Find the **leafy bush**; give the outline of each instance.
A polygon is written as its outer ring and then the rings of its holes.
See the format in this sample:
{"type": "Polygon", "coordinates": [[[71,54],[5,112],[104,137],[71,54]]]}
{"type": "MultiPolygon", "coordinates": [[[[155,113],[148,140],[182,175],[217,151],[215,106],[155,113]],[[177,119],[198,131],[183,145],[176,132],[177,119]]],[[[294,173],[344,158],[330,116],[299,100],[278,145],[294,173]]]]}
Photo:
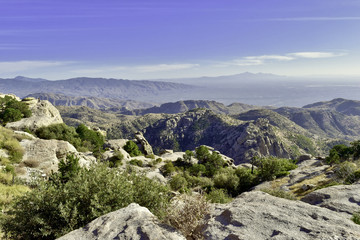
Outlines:
{"type": "Polygon", "coordinates": [[[356,164],[353,163],[348,161],[345,161],[335,168],[335,172],[338,178],[343,179],[345,179],[353,175],[357,168],[356,164]]]}
{"type": "Polygon", "coordinates": [[[242,168],[244,167],[240,167],[235,170],[235,173],[239,179],[238,189],[238,193],[240,193],[246,191],[247,191],[254,186],[255,186],[259,183],[257,175],[257,171],[256,170],[253,174],[251,170],[252,169],[242,168]]]}
{"type": "Polygon", "coordinates": [[[67,154],[66,161],[63,159],[61,159],[58,165],[58,172],[53,174],[53,177],[56,176],[58,177],[61,182],[61,183],[65,183],[77,175],[81,168],[79,164],[79,158],[76,157],[72,154],[68,155],[67,154]]]}
{"type": "Polygon", "coordinates": [[[354,213],[353,214],[353,215],[351,219],[353,222],[360,225],[360,212],[356,212],[354,213]]]}
{"type": "Polygon", "coordinates": [[[129,204],[134,202],[146,207],[157,216],[163,217],[167,206],[169,202],[169,190],[164,186],[143,176],[139,176],[134,174],[121,173],[116,169],[110,169],[104,164],[99,164],[88,169],[81,168],[79,172],[65,183],[61,181],[49,181],[40,183],[39,187],[19,198],[14,201],[11,211],[8,211],[3,221],[1,222],[2,228],[6,236],[12,239],[54,239],[63,235],[68,232],[83,226],[94,219],[109,212],[125,207],[129,204]]]}
{"type": "Polygon", "coordinates": [[[297,166],[295,163],[290,160],[286,159],[281,159],[274,157],[270,156],[270,157],[259,158],[255,163],[258,167],[258,177],[259,177],[261,181],[266,181],[275,179],[277,177],[283,176],[287,175],[289,170],[295,169],[297,166]]]}
{"type": "Polygon", "coordinates": [[[189,173],[194,176],[198,176],[198,177],[202,175],[202,174],[206,172],[206,167],[202,164],[193,164],[192,166],[188,168],[189,173]]]}
{"type": "Polygon", "coordinates": [[[180,174],[178,174],[176,175],[170,179],[169,184],[171,188],[175,191],[178,191],[182,193],[187,191],[187,184],[188,186],[187,180],[180,174]]]}
{"type": "Polygon", "coordinates": [[[223,168],[225,169],[221,169],[214,177],[214,186],[217,188],[219,188],[227,190],[227,193],[234,196],[237,194],[237,190],[239,183],[239,177],[235,174],[235,170],[231,168],[223,168]]]}
{"type": "Polygon", "coordinates": [[[129,153],[131,157],[134,157],[142,155],[142,154],[138,147],[133,141],[129,140],[130,141],[127,141],[124,147],[123,147],[125,151],[129,153]]]}
{"type": "Polygon", "coordinates": [[[132,161],[131,159],[129,163],[132,165],[139,166],[139,167],[143,167],[143,163],[142,160],[136,159],[132,159],[132,161]]]}
{"type": "Polygon", "coordinates": [[[176,169],[175,168],[175,167],[171,161],[167,161],[169,162],[166,162],[166,164],[160,168],[160,170],[164,176],[169,176],[173,173],[174,173],[176,169]]]}
{"type": "Polygon", "coordinates": [[[81,140],[76,132],[76,129],[63,123],[59,124],[54,124],[44,127],[39,128],[36,132],[35,131],[36,136],[42,139],[54,139],[67,141],[73,145],[77,148],[82,145],[81,144],[81,140]]]}
{"type": "Polygon", "coordinates": [[[122,161],[124,158],[123,154],[119,151],[115,151],[115,154],[110,158],[109,159],[109,166],[112,167],[118,167],[122,165],[122,161]]]}
{"type": "Polygon", "coordinates": [[[356,182],[360,179],[360,170],[355,171],[353,174],[352,174],[348,176],[345,180],[345,183],[348,184],[352,184],[356,182]]]}
{"type": "Polygon", "coordinates": [[[29,117],[31,116],[31,112],[27,104],[23,102],[19,101],[14,98],[10,96],[7,96],[0,98],[0,122],[4,125],[9,122],[12,122],[20,120],[23,118],[29,117]]]}
{"type": "Polygon", "coordinates": [[[82,145],[86,146],[89,149],[93,151],[100,151],[102,148],[104,144],[104,137],[101,133],[90,129],[83,124],[81,124],[76,128],[76,132],[82,141],[82,145]]]}
{"type": "Polygon", "coordinates": [[[200,226],[202,226],[205,222],[205,216],[209,213],[210,207],[206,200],[202,195],[192,196],[187,195],[183,195],[178,199],[176,199],[168,209],[164,222],[174,227],[180,231],[187,239],[204,239],[200,231],[198,231],[200,226]]]}
{"type": "Polygon", "coordinates": [[[186,150],[184,155],[183,156],[184,161],[188,163],[190,163],[191,159],[194,155],[194,153],[192,151],[188,150],[186,150]]]}
{"type": "Polygon", "coordinates": [[[197,159],[201,162],[205,162],[209,159],[210,155],[211,155],[209,150],[206,146],[202,145],[197,148],[196,147],[195,153],[197,154],[195,154],[197,159]]]}
{"type": "Polygon", "coordinates": [[[37,137],[44,139],[54,139],[67,141],[73,145],[79,151],[101,151],[104,143],[104,137],[100,133],[93,130],[88,129],[84,124],[80,124],[76,129],[63,123],[59,124],[54,124],[44,127],[39,128],[35,133],[37,137]]]}
{"type": "Polygon", "coordinates": [[[225,189],[212,189],[206,196],[207,200],[213,203],[221,203],[223,204],[228,203],[232,201],[232,199],[227,193],[225,189]]]}

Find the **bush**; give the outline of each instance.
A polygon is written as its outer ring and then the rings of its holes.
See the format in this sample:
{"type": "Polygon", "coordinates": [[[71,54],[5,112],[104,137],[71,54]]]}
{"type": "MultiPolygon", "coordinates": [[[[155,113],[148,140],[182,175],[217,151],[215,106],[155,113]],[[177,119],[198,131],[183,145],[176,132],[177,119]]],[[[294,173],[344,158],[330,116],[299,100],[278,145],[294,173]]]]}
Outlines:
{"type": "Polygon", "coordinates": [[[353,163],[348,161],[345,161],[335,168],[335,172],[338,178],[343,179],[345,179],[353,175],[357,168],[356,164],[353,163]]]}
{"type": "Polygon", "coordinates": [[[227,194],[225,189],[212,189],[206,196],[207,200],[213,203],[221,203],[223,204],[228,203],[232,201],[232,198],[227,194]]]}
{"type": "Polygon", "coordinates": [[[31,116],[31,112],[27,104],[23,102],[21,102],[10,96],[6,96],[1,98],[0,99],[0,122],[4,125],[9,122],[12,122],[20,120],[23,118],[29,117],[31,116]]]}
{"type": "Polygon", "coordinates": [[[213,177],[218,170],[222,168],[223,168],[225,163],[220,154],[213,152],[212,154],[208,156],[208,158],[204,164],[206,168],[205,176],[209,177],[213,177]]]}
{"type": "Polygon", "coordinates": [[[176,169],[175,168],[172,162],[171,161],[167,161],[169,162],[166,162],[166,164],[160,168],[161,173],[165,176],[169,176],[173,173],[174,173],[176,169]]]}
{"type": "Polygon", "coordinates": [[[235,170],[231,168],[224,168],[226,169],[221,169],[214,177],[214,186],[217,188],[219,188],[227,190],[227,193],[234,196],[237,194],[237,188],[239,184],[239,179],[237,175],[235,174],[235,170]]]}
{"type": "Polygon", "coordinates": [[[254,171],[254,173],[252,173],[251,169],[243,168],[244,167],[240,167],[235,170],[235,174],[238,176],[239,180],[238,189],[238,193],[243,193],[241,192],[247,191],[258,184],[259,183],[257,175],[257,171],[254,171]]]}
{"type": "Polygon", "coordinates": [[[261,181],[267,181],[275,179],[277,177],[279,177],[287,175],[289,170],[295,169],[298,166],[290,160],[286,159],[282,159],[270,156],[271,157],[260,158],[255,161],[255,165],[259,166],[258,167],[258,177],[259,177],[261,181]]]}
{"type": "Polygon", "coordinates": [[[54,239],[60,237],[68,232],[83,226],[100,216],[115,210],[125,207],[129,204],[134,202],[146,207],[152,212],[160,218],[164,216],[166,208],[169,202],[169,190],[164,186],[143,176],[125,173],[121,173],[116,169],[109,169],[103,164],[99,164],[88,169],[82,169],[66,183],[49,181],[40,183],[39,187],[14,201],[11,211],[8,211],[4,219],[1,223],[2,229],[7,237],[13,239],[54,239]]]}
{"type": "Polygon", "coordinates": [[[189,173],[194,176],[198,176],[198,177],[202,175],[202,174],[206,172],[206,167],[202,164],[194,164],[189,168],[188,169],[189,173]]]}
{"type": "Polygon", "coordinates": [[[44,127],[39,128],[35,133],[37,137],[44,139],[54,139],[67,141],[73,145],[78,151],[88,151],[97,152],[95,151],[102,152],[102,147],[104,143],[104,137],[98,132],[88,129],[84,124],[80,124],[76,129],[63,123],[59,124],[54,124],[44,127]]]}
{"type": "Polygon", "coordinates": [[[187,239],[204,239],[200,231],[198,231],[200,226],[202,226],[205,222],[205,217],[209,212],[210,207],[204,197],[200,195],[194,196],[182,195],[180,198],[173,202],[173,203],[168,209],[167,214],[164,220],[165,223],[170,225],[174,227],[180,231],[187,239]]]}
{"type": "Polygon", "coordinates": [[[187,191],[188,182],[187,181],[184,177],[179,174],[178,174],[171,178],[171,181],[170,179],[169,184],[172,189],[172,190],[181,192],[182,193],[187,191]]]}
{"type": "Polygon", "coordinates": [[[360,212],[355,212],[352,217],[351,220],[355,223],[360,225],[360,212]]]}
{"type": "Polygon", "coordinates": [[[66,158],[66,162],[64,159],[61,159],[58,165],[58,172],[53,174],[52,176],[52,180],[55,181],[54,177],[58,178],[58,179],[61,183],[65,183],[76,176],[80,170],[81,169],[79,163],[79,158],[75,157],[73,154],[69,154],[66,158]]]}
{"type": "Polygon", "coordinates": [[[83,124],[81,124],[76,128],[76,132],[82,141],[82,145],[85,146],[92,151],[98,151],[102,150],[104,143],[104,137],[101,133],[90,129],[83,124]]]}
{"type": "Polygon", "coordinates": [[[197,147],[195,151],[196,155],[196,158],[201,162],[205,162],[209,159],[210,155],[211,155],[209,149],[205,146],[204,145],[197,147]]]}
{"type": "Polygon", "coordinates": [[[142,155],[142,154],[138,147],[133,141],[129,140],[130,141],[127,141],[124,147],[123,147],[125,151],[129,153],[131,157],[134,157],[142,155]]]}
{"type": "Polygon", "coordinates": [[[352,174],[348,176],[345,180],[345,183],[348,184],[352,184],[356,182],[360,179],[360,170],[355,171],[353,174],[352,174]]]}
{"type": "Polygon", "coordinates": [[[134,159],[130,160],[129,164],[141,167],[143,167],[143,163],[142,160],[137,159],[134,159]]]}
{"type": "Polygon", "coordinates": [[[118,167],[122,165],[122,161],[124,158],[123,154],[119,151],[115,151],[115,154],[110,158],[109,159],[109,166],[112,167],[118,167]]]}

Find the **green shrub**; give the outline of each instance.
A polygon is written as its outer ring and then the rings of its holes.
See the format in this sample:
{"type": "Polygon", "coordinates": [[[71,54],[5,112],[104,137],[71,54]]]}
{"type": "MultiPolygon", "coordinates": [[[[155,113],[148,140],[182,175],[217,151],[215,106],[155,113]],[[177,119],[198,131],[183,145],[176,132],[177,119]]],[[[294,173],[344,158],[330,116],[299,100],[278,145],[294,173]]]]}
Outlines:
{"type": "Polygon", "coordinates": [[[214,183],[211,178],[203,177],[198,177],[189,175],[187,172],[184,172],[184,176],[188,183],[188,187],[192,188],[199,187],[207,189],[209,189],[214,186],[214,183]]]}
{"type": "Polygon", "coordinates": [[[214,186],[217,188],[219,188],[227,190],[227,193],[234,196],[235,195],[237,194],[237,190],[239,183],[239,179],[237,175],[235,174],[235,170],[231,168],[224,168],[226,169],[222,169],[215,175],[214,176],[214,186]]]}
{"type": "Polygon", "coordinates": [[[184,177],[179,174],[177,174],[170,179],[169,184],[172,189],[172,190],[181,192],[185,192],[187,191],[187,187],[188,185],[187,181],[184,177]]]}
{"type": "Polygon", "coordinates": [[[353,175],[357,168],[356,164],[353,163],[348,161],[345,161],[335,168],[335,172],[338,178],[343,179],[345,179],[353,175]]]}
{"type": "Polygon", "coordinates": [[[115,151],[114,155],[110,158],[109,159],[109,166],[112,167],[118,167],[122,165],[122,161],[124,158],[123,154],[119,151],[115,151]]]}
{"type": "Polygon", "coordinates": [[[0,98],[0,122],[4,125],[9,122],[12,122],[20,120],[23,118],[29,117],[31,116],[31,112],[27,104],[23,102],[19,101],[14,98],[10,96],[7,96],[0,98]]]}
{"type": "Polygon", "coordinates": [[[152,167],[153,167],[162,162],[162,159],[161,158],[157,158],[157,159],[151,161],[149,165],[152,167]]]}
{"type": "Polygon", "coordinates": [[[154,154],[150,154],[145,156],[147,158],[155,159],[155,155],[154,154]]]}
{"type": "Polygon", "coordinates": [[[355,171],[353,174],[352,174],[347,177],[344,182],[347,184],[352,184],[356,182],[360,179],[360,170],[355,171]]]}
{"type": "Polygon", "coordinates": [[[244,167],[240,167],[235,170],[235,173],[239,179],[238,189],[238,193],[243,193],[241,192],[247,191],[258,184],[259,183],[257,175],[257,171],[254,171],[254,173],[252,173],[251,169],[243,168],[244,167]]]}
{"type": "Polygon", "coordinates": [[[202,175],[202,174],[206,172],[206,167],[202,164],[193,164],[192,166],[188,168],[189,173],[194,176],[198,176],[198,177],[202,175]]]}
{"type": "Polygon", "coordinates": [[[225,189],[212,189],[206,196],[207,200],[213,203],[221,203],[223,204],[228,203],[232,201],[232,199],[227,193],[225,189]]]}
{"type": "Polygon", "coordinates": [[[54,239],[64,235],[68,232],[81,227],[90,222],[94,219],[109,212],[125,207],[129,204],[134,202],[146,207],[157,216],[163,217],[169,201],[169,190],[164,186],[143,176],[139,176],[134,174],[121,173],[116,169],[109,169],[103,164],[99,164],[88,169],[82,169],[72,178],[66,184],[60,181],[55,183],[51,181],[41,183],[39,187],[19,198],[14,202],[11,211],[7,212],[1,224],[2,230],[8,238],[15,239],[54,239]]]}
{"type": "Polygon", "coordinates": [[[96,151],[96,150],[100,151],[103,147],[104,143],[104,137],[101,133],[90,129],[83,124],[81,124],[76,128],[76,132],[82,141],[82,145],[85,146],[92,151],[96,151]]]}
{"type": "Polygon", "coordinates": [[[208,158],[204,164],[206,168],[205,176],[209,177],[213,177],[217,171],[224,167],[225,163],[220,154],[213,152],[212,154],[208,156],[208,158]]]}
{"type": "Polygon", "coordinates": [[[123,147],[125,151],[129,153],[131,157],[139,156],[142,155],[142,154],[137,145],[133,141],[129,140],[130,141],[127,141],[124,147],[123,147]]]}
{"type": "Polygon", "coordinates": [[[206,146],[202,145],[197,148],[196,147],[195,154],[197,159],[201,162],[205,162],[209,159],[210,155],[211,155],[209,150],[206,146]]]}
{"type": "Polygon", "coordinates": [[[183,156],[184,161],[188,163],[190,163],[191,159],[194,155],[194,153],[192,151],[188,150],[186,150],[184,155],[183,156]]]}
{"type": "Polygon", "coordinates": [[[66,161],[63,159],[60,160],[58,166],[58,172],[54,173],[51,177],[50,180],[55,181],[53,182],[60,181],[62,184],[67,182],[78,174],[81,168],[79,164],[79,158],[75,157],[72,153],[66,156],[66,161]]]}
{"type": "Polygon", "coordinates": [[[360,225],[360,212],[355,212],[352,217],[351,220],[355,223],[360,225]]]}
{"type": "Polygon", "coordinates": [[[289,170],[295,169],[298,166],[290,160],[286,159],[282,159],[270,156],[271,157],[266,157],[257,159],[254,164],[258,166],[258,177],[259,177],[261,181],[266,181],[276,179],[274,178],[279,177],[287,175],[289,170]]]}
{"type": "Polygon", "coordinates": [[[129,161],[129,164],[141,167],[143,167],[143,163],[142,160],[137,159],[133,159],[129,161]]]}
{"type": "Polygon", "coordinates": [[[160,168],[161,173],[165,176],[169,176],[176,171],[175,167],[171,161],[167,161],[169,162],[166,162],[166,164],[160,168]]]}

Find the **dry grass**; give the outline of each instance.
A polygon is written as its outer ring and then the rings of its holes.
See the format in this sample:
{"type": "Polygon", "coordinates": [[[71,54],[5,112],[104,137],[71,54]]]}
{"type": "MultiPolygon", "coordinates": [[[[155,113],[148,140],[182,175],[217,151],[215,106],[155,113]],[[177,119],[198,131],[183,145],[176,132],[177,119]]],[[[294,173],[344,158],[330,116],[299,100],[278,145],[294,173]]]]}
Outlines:
{"type": "Polygon", "coordinates": [[[316,176],[313,178],[309,179],[305,179],[305,180],[295,184],[288,188],[293,192],[291,193],[295,194],[299,199],[302,197],[316,190],[318,188],[312,188],[305,191],[301,188],[304,185],[314,185],[318,187],[321,186],[325,185],[333,181],[333,179],[331,179],[327,178],[325,174],[321,174],[321,175],[316,176]]]}
{"type": "Polygon", "coordinates": [[[6,211],[8,207],[15,197],[21,196],[30,190],[27,186],[21,185],[10,185],[12,186],[5,185],[0,183],[0,206],[1,210],[6,211]]]}
{"type": "Polygon", "coordinates": [[[170,225],[174,227],[180,231],[187,239],[203,239],[203,236],[199,230],[205,222],[205,216],[209,213],[210,207],[204,196],[200,195],[192,196],[187,195],[183,195],[173,201],[173,202],[167,211],[167,215],[164,220],[165,223],[170,225]]]}

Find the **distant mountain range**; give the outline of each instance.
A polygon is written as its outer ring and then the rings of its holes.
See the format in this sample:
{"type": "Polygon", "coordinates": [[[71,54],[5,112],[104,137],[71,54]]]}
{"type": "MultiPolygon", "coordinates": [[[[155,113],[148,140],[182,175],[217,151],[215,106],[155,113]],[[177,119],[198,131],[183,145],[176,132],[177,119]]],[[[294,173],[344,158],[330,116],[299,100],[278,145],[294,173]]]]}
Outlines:
{"type": "MultiPolygon", "coordinates": [[[[280,107],[290,106],[293,107],[301,107],[315,102],[326,101],[337,98],[360,100],[360,88],[359,79],[351,78],[298,78],[261,73],[243,73],[228,76],[173,79],[164,79],[156,81],[138,80],[129,80],[81,77],[64,80],[51,81],[39,78],[29,78],[20,76],[12,79],[0,79],[0,93],[13,93],[21,97],[37,93],[56,94],[60,94],[72,97],[86,97],[105,98],[121,100],[132,100],[138,102],[143,102],[160,105],[164,103],[191,100],[206,100],[215,101],[227,105],[234,103],[241,103],[249,105],[280,107]]],[[[112,107],[112,104],[105,104],[104,107],[112,107]]],[[[71,104],[75,102],[79,100],[71,100],[71,104]]]]}
{"type": "Polygon", "coordinates": [[[136,109],[139,111],[139,109],[148,108],[154,107],[155,105],[148,102],[142,102],[131,100],[123,100],[106,98],[90,97],[85,97],[67,96],[63,94],[45,93],[37,93],[33,94],[30,94],[25,97],[32,97],[37,98],[41,100],[47,100],[56,106],[84,106],[95,109],[104,109],[115,108],[123,112],[130,111],[136,109]]]}
{"type": "Polygon", "coordinates": [[[171,99],[175,96],[181,96],[182,94],[196,89],[196,87],[189,85],[177,83],[150,81],[139,81],[114,79],[94,78],[76,78],[64,80],[52,81],[22,77],[17,77],[12,79],[0,79],[0,92],[5,93],[13,93],[20,97],[24,97],[30,94],[39,93],[48,93],[63,94],[69,96],[79,97],[81,96],[103,98],[111,98],[125,100],[133,100],[151,102],[162,102],[167,99],[171,99]]]}

